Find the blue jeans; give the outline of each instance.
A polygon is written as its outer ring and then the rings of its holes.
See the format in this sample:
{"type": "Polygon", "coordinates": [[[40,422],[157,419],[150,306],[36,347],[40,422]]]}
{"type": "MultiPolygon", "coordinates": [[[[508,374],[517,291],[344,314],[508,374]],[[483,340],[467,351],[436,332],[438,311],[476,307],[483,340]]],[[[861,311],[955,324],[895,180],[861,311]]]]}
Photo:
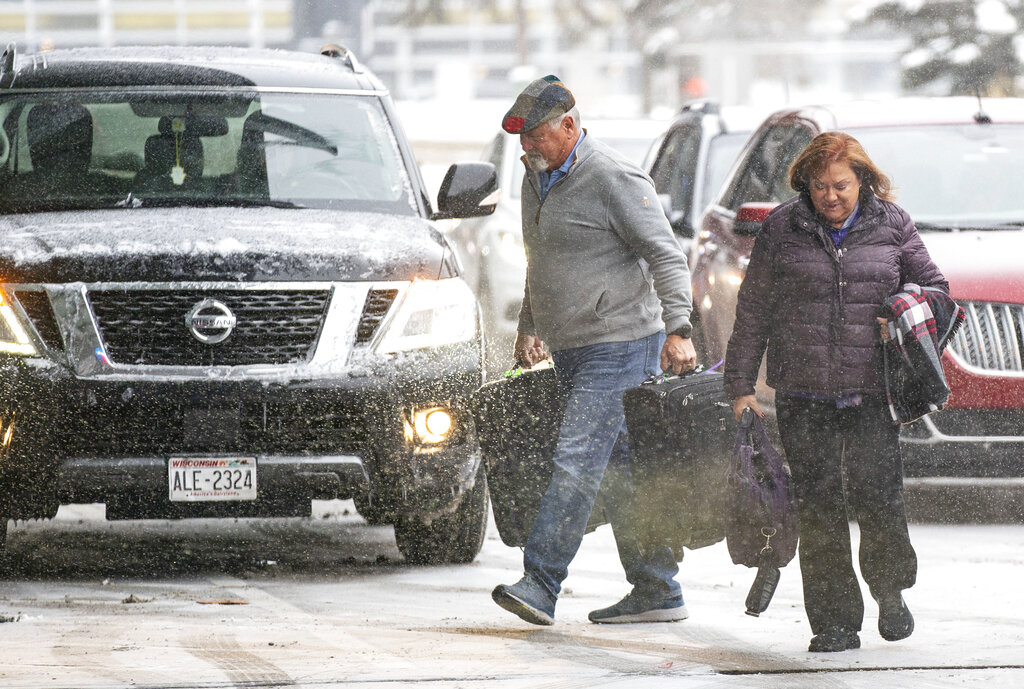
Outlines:
{"type": "Polygon", "coordinates": [[[639,591],[654,598],[680,595],[680,586],[674,579],[679,567],[671,550],[668,546],[638,543],[631,514],[634,507],[632,482],[629,477],[629,453],[622,399],[624,391],[661,372],[659,365],[660,351],[666,335],[662,332],[635,341],[604,343],[555,352],[553,356],[559,385],[567,395],[567,403],[555,454],[552,480],[542,500],[525,547],[524,571],[543,584],[554,599],[568,573],[568,566],[579,548],[599,489],[608,469],[609,475],[605,483],[605,505],[627,580],[639,591]]]}

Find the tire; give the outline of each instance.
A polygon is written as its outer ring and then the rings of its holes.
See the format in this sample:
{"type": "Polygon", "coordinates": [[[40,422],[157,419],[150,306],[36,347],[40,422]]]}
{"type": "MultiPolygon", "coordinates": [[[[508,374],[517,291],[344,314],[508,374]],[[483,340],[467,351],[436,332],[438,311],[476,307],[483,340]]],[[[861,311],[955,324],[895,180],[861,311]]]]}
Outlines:
{"type": "Polygon", "coordinates": [[[11,569],[6,547],[8,528],[8,519],[6,514],[0,514],[0,577],[8,575],[11,569]]]}
{"type": "Polygon", "coordinates": [[[394,525],[397,546],[409,564],[466,564],[473,561],[483,545],[487,525],[489,502],[485,469],[481,466],[478,471],[474,487],[466,494],[454,513],[435,519],[428,525],[417,518],[399,517],[394,525]]]}

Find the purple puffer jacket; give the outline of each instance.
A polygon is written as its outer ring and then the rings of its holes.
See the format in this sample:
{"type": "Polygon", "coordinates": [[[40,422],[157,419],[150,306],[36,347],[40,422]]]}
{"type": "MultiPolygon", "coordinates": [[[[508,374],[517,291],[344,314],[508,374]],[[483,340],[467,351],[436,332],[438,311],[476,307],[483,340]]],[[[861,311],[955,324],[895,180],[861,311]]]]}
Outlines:
{"type": "Polygon", "coordinates": [[[837,249],[805,193],[778,206],[766,218],[754,244],[746,274],[739,292],[734,328],[728,344],[724,373],[725,389],[732,398],[752,394],[762,357],[767,346],[767,384],[778,392],[838,397],[853,393],[885,394],[880,329],[875,317],[882,316],[882,303],[906,282],[948,290],[948,283],[931,259],[909,215],[897,205],[878,199],[866,191],[861,198],[861,215],[837,249]]]}

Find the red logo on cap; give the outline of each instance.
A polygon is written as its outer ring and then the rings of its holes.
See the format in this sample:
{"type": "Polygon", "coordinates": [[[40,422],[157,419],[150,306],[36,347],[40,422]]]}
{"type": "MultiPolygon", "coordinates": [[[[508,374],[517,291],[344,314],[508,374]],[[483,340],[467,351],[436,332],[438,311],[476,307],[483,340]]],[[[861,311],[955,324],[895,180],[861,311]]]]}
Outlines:
{"type": "Polygon", "coordinates": [[[503,128],[510,133],[519,133],[522,129],[525,123],[524,118],[510,116],[505,118],[503,128]]]}

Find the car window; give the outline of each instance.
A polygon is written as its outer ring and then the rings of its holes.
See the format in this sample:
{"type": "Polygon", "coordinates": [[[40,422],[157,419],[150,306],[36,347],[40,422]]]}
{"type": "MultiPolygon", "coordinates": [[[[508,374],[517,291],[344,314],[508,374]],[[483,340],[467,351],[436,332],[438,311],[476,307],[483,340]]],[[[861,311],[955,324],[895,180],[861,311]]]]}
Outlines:
{"type": "Polygon", "coordinates": [[[506,137],[502,135],[498,135],[489,143],[484,152],[483,159],[488,162],[494,165],[497,170],[500,170],[504,153],[505,141],[506,137]]]}
{"type": "Polygon", "coordinates": [[[754,147],[746,159],[741,173],[734,181],[727,195],[729,207],[734,210],[744,203],[755,202],[781,202],[793,196],[794,192],[788,185],[788,168],[799,153],[813,137],[810,131],[798,125],[777,125],[768,130],[754,147]]]}
{"type": "Polygon", "coordinates": [[[702,191],[701,208],[703,209],[710,205],[724,183],[729,171],[739,155],[745,143],[749,138],[749,131],[739,133],[724,133],[714,137],[710,141],[706,166],[706,176],[702,191]]]}
{"type": "Polygon", "coordinates": [[[9,94],[0,101],[0,202],[7,211],[75,209],[112,206],[131,197],[131,205],[223,205],[284,203],[307,207],[340,208],[410,214],[417,212],[410,182],[384,109],[377,97],[242,91],[192,93],[88,90],[54,94],[50,92],[9,94]]]}
{"type": "Polygon", "coordinates": [[[652,142],[650,138],[642,137],[603,137],[595,134],[596,138],[622,153],[632,162],[638,166],[642,165],[644,159],[650,147],[652,142]]]}
{"type": "Polygon", "coordinates": [[[659,194],[669,194],[672,210],[685,213],[692,205],[701,140],[701,129],[698,125],[688,124],[674,128],[667,137],[651,170],[651,176],[659,194]]]}
{"type": "Polygon", "coordinates": [[[982,125],[950,125],[874,128],[849,131],[858,139],[877,166],[891,179],[898,203],[919,223],[950,223],[975,226],[979,223],[1024,222],[1024,199],[1014,181],[1024,178],[1024,124],[986,124],[982,125]]]}

